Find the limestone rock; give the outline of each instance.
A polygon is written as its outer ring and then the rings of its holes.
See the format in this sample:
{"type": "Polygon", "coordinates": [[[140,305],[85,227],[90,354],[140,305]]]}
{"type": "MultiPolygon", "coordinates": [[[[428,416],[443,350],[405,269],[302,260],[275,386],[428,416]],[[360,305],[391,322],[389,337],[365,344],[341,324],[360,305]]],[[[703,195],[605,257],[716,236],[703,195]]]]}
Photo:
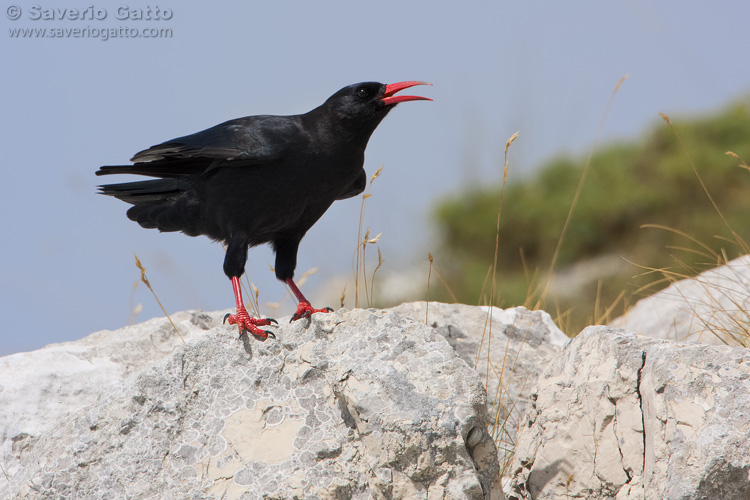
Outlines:
{"type": "Polygon", "coordinates": [[[553,361],[539,380],[535,406],[519,433],[512,470],[510,499],[598,498],[603,499],[689,500],[694,499],[748,500],[750,494],[750,351],[739,347],[710,346],[653,339],[606,327],[589,327],[567,345],[560,356],[553,361]]]}
{"type": "Polygon", "coordinates": [[[391,310],[422,323],[426,322],[447,339],[464,361],[475,367],[487,389],[490,418],[490,428],[500,449],[500,464],[511,456],[517,429],[523,417],[531,405],[530,396],[539,376],[554,357],[558,356],[569,338],[557,328],[550,316],[545,311],[532,311],[519,307],[505,309],[491,308],[492,320],[490,329],[489,308],[457,304],[434,303],[416,302],[399,305],[391,310]]]}
{"type": "MultiPolygon", "coordinates": [[[[131,328],[97,334],[98,338],[57,346],[49,360],[59,353],[60,365],[38,375],[34,370],[42,362],[34,357],[45,350],[25,354],[25,363],[0,363],[0,380],[5,381],[11,369],[30,387],[36,379],[48,399],[62,393],[61,403],[33,412],[40,395],[0,392],[8,406],[1,423],[0,460],[9,479],[0,481],[0,499],[88,499],[111,498],[152,499],[351,498],[466,499],[499,498],[497,452],[487,430],[486,395],[475,372],[460,359],[446,341],[427,327],[389,311],[341,311],[276,328],[277,341],[238,341],[234,328],[219,326],[206,331],[183,332],[188,344],[164,349],[150,359],[124,361],[147,349],[118,345],[115,351],[96,350],[93,346],[111,339],[131,338],[131,328]],[[63,368],[67,358],[71,367],[57,383],[54,374],[63,368]],[[123,356],[123,361],[106,364],[107,357],[123,356]]],[[[220,315],[207,315],[201,327],[214,325],[220,315]]]]}
{"type": "Polygon", "coordinates": [[[744,256],[730,262],[724,266],[704,272],[694,278],[679,281],[649,297],[642,299],[623,316],[612,321],[610,326],[629,330],[652,337],[717,345],[724,344],[750,347],[750,340],[746,332],[750,329],[750,256],[744,256]]]}
{"type": "MultiPolygon", "coordinates": [[[[33,436],[43,435],[74,413],[95,403],[106,389],[120,383],[127,377],[149,363],[170,355],[182,341],[166,318],[158,318],[112,332],[106,330],[94,333],[78,341],[52,344],[36,351],[19,353],[0,358],[0,440],[0,452],[5,455],[8,439],[24,433],[33,436]]],[[[186,342],[196,340],[208,329],[221,323],[221,315],[194,311],[176,313],[172,318],[186,342]]]]}

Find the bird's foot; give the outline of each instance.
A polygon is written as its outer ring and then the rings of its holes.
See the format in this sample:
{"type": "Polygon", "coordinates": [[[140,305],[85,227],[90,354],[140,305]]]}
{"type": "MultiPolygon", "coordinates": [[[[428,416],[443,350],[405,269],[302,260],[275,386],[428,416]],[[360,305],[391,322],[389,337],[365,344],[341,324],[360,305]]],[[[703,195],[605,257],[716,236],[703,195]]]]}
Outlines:
{"type": "Polygon", "coordinates": [[[328,307],[321,309],[317,309],[313,308],[309,302],[305,301],[300,301],[297,310],[293,316],[291,317],[290,322],[298,320],[304,318],[308,318],[314,313],[329,313],[334,311],[332,308],[328,307]]]}
{"type": "Polygon", "coordinates": [[[270,325],[273,323],[278,324],[278,322],[271,318],[251,318],[245,309],[241,308],[235,314],[227,313],[224,318],[224,324],[228,321],[230,325],[238,325],[240,338],[245,333],[249,332],[250,333],[260,340],[264,340],[269,337],[276,338],[273,332],[269,330],[263,330],[257,327],[270,325]]]}

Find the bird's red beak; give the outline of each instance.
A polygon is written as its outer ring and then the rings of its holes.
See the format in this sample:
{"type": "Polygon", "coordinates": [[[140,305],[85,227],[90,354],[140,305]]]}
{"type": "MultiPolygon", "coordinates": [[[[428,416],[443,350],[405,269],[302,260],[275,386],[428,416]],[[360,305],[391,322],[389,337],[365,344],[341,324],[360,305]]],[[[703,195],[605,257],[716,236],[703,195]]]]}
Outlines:
{"type": "Polygon", "coordinates": [[[402,102],[417,100],[425,100],[432,101],[432,99],[424,97],[407,95],[395,96],[394,94],[402,90],[418,85],[433,85],[429,83],[421,81],[405,81],[386,85],[386,89],[381,100],[386,105],[396,104],[402,102]]]}

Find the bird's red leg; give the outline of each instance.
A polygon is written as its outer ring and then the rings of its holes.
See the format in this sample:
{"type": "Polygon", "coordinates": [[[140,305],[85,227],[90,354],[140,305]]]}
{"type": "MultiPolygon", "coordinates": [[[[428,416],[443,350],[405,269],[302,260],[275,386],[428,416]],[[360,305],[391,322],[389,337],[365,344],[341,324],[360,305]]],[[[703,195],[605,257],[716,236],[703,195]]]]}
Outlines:
{"type": "Polygon", "coordinates": [[[249,332],[261,339],[265,339],[268,337],[276,338],[272,331],[259,329],[258,326],[270,325],[272,323],[278,324],[277,321],[270,318],[256,318],[250,317],[244,305],[239,277],[236,276],[231,278],[233,288],[236,300],[237,315],[227,314],[224,318],[224,322],[228,321],[230,325],[238,324],[240,337],[244,332],[249,332]]]}
{"type": "Polygon", "coordinates": [[[313,313],[324,312],[324,313],[333,312],[333,309],[329,307],[322,309],[317,309],[313,308],[308,300],[304,296],[294,282],[292,278],[289,278],[284,281],[288,285],[299,302],[297,310],[290,320],[290,322],[303,318],[310,317],[313,313]]]}

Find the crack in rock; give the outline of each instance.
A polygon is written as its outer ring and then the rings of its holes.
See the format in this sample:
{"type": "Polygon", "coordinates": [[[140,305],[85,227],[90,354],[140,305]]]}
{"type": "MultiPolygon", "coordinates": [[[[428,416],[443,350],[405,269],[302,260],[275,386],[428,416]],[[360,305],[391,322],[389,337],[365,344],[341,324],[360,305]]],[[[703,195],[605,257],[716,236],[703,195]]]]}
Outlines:
{"type": "MultiPolygon", "coordinates": [[[[643,467],[641,473],[642,478],[645,474],[646,462],[646,444],[647,442],[646,429],[647,431],[645,414],[643,406],[643,396],[641,391],[642,373],[646,363],[646,358],[647,356],[645,348],[642,352],[642,361],[641,365],[637,371],[636,388],[636,392],[638,399],[641,416],[642,429],[643,429],[642,459],[643,467]]],[[[632,478],[629,476],[629,483],[632,478]]]]}

